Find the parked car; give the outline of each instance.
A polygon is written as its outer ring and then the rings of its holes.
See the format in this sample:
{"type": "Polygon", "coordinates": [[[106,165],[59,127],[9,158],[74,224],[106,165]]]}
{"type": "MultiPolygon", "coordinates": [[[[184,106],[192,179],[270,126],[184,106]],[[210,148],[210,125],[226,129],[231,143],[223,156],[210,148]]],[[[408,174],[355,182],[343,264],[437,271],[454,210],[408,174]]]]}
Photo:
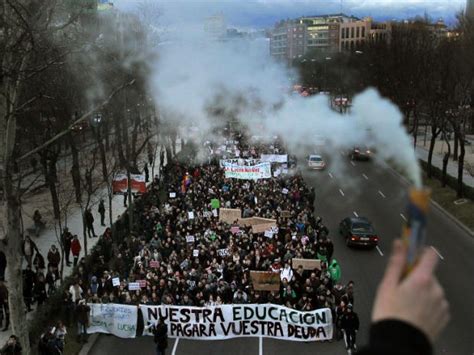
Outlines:
{"type": "Polygon", "coordinates": [[[349,217],[344,219],[340,222],[339,231],[341,235],[345,238],[346,244],[348,246],[361,246],[376,247],[379,241],[379,237],[376,232],[371,223],[367,218],[363,217],[349,217]]]}
{"type": "Polygon", "coordinates": [[[371,159],[373,152],[370,148],[366,147],[354,147],[350,154],[351,161],[352,160],[359,160],[359,161],[363,160],[367,161],[371,159]]]}
{"type": "Polygon", "coordinates": [[[310,155],[308,158],[308,166],[310,169],[321,170],[325,168],[326,166],[326,164],[321,155],[315,155],[317,154],[313,155],[310,155]]]}

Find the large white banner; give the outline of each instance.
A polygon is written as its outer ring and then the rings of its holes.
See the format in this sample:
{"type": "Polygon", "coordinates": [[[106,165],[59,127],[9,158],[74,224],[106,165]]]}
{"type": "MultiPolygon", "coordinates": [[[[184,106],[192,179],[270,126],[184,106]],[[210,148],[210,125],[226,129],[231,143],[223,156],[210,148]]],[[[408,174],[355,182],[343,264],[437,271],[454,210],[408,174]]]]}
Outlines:
{"type": "Polygon", "coordinates": [[[227,164],[224,166],[225,174],[225,178],[230,178],[250,180],[258,179],[271,178],[271,164],[267,162],[251,166],[243,166],[232,164],[227,164]]]}
{"type": "Polygon", "coordinates": [[[278,163],[287,163],[288,159],[288,155],[284,155],[268,154],[262,154],[260,158],[260,160],[263,162],[278,163]]]}
{"type": "Polygon", "coordinates": [[[137,306],[133,306],[116,304],[87,304],[90,308],[90,325],[87,329],[87,333],[91,334],[94,333],[105,333],[114,335],[121,338],[135,338],[136,334],[138,309],[137,306]]]}
{"type": "MultiPolygon", "coordinates": [[[[169,337],[175,337],[200,340],[217,340],[241,337],[266,337],[294,341],[320,341],[332,339],[333,333],[333,325],[331,312],[328,308],[307,312],[302,312],[281,306],[269,304],[248,304],[244,305],[224,305],[212,307],[156,306],[139,305],[144,318],[145,330],[152,324],[156,324],[160,318],[164,318],[168,328],[169,337]]],[[[153,335],[148,330],[144,335],[153,335]]]]}
{"type": "Polygon", "coordinates": [[[220,167],[223,168],[226,166],[238,165],[241,166],[251,166],[259,164],[261,161],[258,159],[246,159],[237,158],[233,159],[220,159],[219,164],[220,162],[220,167]]]}

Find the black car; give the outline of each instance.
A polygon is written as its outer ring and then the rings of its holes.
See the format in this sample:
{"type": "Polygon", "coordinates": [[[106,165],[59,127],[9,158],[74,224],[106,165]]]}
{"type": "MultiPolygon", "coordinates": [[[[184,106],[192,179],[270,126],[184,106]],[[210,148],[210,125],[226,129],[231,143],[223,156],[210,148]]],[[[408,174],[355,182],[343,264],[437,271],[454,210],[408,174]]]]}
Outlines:
{"type": "Polygon", "coordinates": [[[370,160],[373,153],[371,149],[367,147],[354,147],[350,154],[351,161],[352,160],[359,160],[357,161],[366,160],[366,161],[370,160]]]}
{"type": "Polygon", "coordinates": [[[340,222],[339,231],[341,235],[345,238],[346,245],[351,246],[362,246],[377,247],[379,239],[372,225],[368,219],[364,217],[348,217],[340,222]]]}

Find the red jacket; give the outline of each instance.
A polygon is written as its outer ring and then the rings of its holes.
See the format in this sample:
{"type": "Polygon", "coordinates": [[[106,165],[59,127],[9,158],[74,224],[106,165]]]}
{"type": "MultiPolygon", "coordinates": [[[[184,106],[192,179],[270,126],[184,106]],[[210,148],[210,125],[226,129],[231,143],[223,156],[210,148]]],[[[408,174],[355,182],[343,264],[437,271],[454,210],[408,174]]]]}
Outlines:
{"type": "Polygon", "coordinates": [[[81,245],[78,239],[73,239],[71,245],[71,250],[72,254],[76,256],[80,254],[81,249],[81,245]]]}

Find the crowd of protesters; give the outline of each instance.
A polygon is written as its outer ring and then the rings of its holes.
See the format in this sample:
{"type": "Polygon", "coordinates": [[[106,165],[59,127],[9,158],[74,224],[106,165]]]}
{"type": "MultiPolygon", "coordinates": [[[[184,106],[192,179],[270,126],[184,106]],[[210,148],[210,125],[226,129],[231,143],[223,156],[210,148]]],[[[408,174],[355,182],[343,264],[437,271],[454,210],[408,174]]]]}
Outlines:
{"type": "MultiPolygon", "coordinates": [[[[345,330],[347,347],[354,347],[358,321],[354,308],[354,282],[342,283],[340,266],[333,256],[334,250],[328,229],[314,212],[315,192],[306,186],[300,172],[296,169],[290,173],[259,180],[226,179],[223,169],[219,165],[219,158],[234,158],[236,152],[242,159],[258,159],[262,153],[287,154],[279,141],[264,144],[253,143],[240,135],[228,138],[227,149],[219,149],[219,145],[206,141],[207,162],[197,163],[188,157],[167,165],[149,186],[147,193],[134,200],[134,230],[118,237],[123,226],[128,224],[128,215],[124,214],[116,223],[114,235],[109,227],[100,238],[91,263],[79,258],[81,247],[77,237],[65,230],[61,239],[65,250],[65,262],[70,265],[70,252],[75,266],[74,281],[61,298],[64,322],[48,328],[41,337],[40,348],[54,348],[61,354],[67,327],[76,321],[79,341],[86,341],[89,308],[86,303],[157,304],[204,307],[222,304],[253,303],[272,303],[303,311],[327,308],[332,310],[336,326],[335,337],[339,339],[345,330]],[[278,231],[271,237],[253,233],[251,227],[222,222],[210,202],[219,199],[220,207],[242,209],[242,218],[261,217],[277,220],[278,231]],[[255,291],[250,276],[251,270],[280,272],[280,291],[255,291]],[[313,270],[292,269],[292,258],[321,259],[321,267],[313,270]],[[128,290],[128,283],[145,280],[144,287],[135,291],[128,290]],[[113,278],[119,278],[120,284],[114,287],[113,278]]],[[[28,311],[34,301],[40,306],[56,288],[60,255],[54,244],[47,255],[47,265],[31,239],[26,237],[23,248],[27,264],[24,274],[24,298],[28,311]]],[[[91,238],[95,236],[92,218],[87,228],[91,238]]]]}

